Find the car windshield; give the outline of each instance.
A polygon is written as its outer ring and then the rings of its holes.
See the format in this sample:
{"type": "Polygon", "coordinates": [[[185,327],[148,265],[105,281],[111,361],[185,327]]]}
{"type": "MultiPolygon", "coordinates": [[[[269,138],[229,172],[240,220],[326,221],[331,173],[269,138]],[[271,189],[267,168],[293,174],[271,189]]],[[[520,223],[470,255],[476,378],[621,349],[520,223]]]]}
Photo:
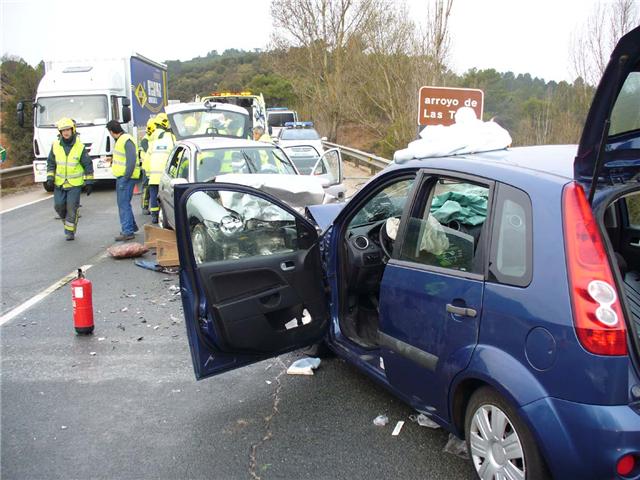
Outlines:
{"type": "Polygon", "coordinates": [[[286,112],[288,113],[282,112],[284,113],[268,113],[268,122],[269,126],[283,127],[286,122],[295,122],[295,115],[291,112],[286,112]]]}
{"type": "Polygon", "coordinates": [[[249,147],[247,148],[225,148],[201,150],[196,154],[196,182],[208,181],[218,175],[229,173],[288,174],[296,174],[294,167],[281,150],[271,147],[249,147]]]}
{"type": "Polygon", "coordinates": [[[281,132],[280,139],[285,140],[319,140],[320,136],[316,130],[312,128],[286,128],[281,132]]]}
{"type": "Polygon", "coordinates": [[[107,123],[108,111],[107,97],[103,95],[93,95],[89,96],[42,97],[38,98],[35,106],[36,124],[37,127],[55,127],[56,122],[62,118],[70,118],[74,120],[78,126],[103,125],[107,123]]]}
{"type": "Polygon", "coordinates": [[[210,110],[198,110],[188,111],[170,114],[173,131],[178,139],[209,136],[221,136],[235,138],[249,138],[248,121],[247,123],[248,115],[242,113],[230,111],[212,109],[210,110]]]}

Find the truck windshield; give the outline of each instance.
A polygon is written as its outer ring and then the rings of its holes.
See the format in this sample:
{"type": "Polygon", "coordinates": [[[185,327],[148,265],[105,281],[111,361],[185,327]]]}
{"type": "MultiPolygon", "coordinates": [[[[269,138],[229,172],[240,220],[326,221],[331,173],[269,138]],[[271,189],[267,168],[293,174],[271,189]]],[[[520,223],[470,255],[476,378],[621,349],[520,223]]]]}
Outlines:
{"type": "Polygon", "coordinates": [[[37,127],[55,127],[56,122],[62,118],[66,117],[75,120],[77,126],[103,125],[107,123],[108,117],[108,110],[107,97],[103,95],[92,95],[90,96],[71,96],[49,97],[41,97],[37,99],[35,114],[37,127]]]}

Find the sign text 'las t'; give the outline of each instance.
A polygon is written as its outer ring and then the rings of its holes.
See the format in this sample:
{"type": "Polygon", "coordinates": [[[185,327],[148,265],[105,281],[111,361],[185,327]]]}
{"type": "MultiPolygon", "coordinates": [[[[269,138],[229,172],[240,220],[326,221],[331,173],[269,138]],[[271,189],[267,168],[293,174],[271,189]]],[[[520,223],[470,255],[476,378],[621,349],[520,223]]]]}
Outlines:
{"type": "Polygon", "coordinates": [[[454,116],[458,109],[465,106],[473,108],[478,119],[482,119],[483,109],[483,91],[478,89],[457,88],[422,86],[419,91],[418,125],[422,126],[435,125],[450,125],[455,122],[454,116]]]}

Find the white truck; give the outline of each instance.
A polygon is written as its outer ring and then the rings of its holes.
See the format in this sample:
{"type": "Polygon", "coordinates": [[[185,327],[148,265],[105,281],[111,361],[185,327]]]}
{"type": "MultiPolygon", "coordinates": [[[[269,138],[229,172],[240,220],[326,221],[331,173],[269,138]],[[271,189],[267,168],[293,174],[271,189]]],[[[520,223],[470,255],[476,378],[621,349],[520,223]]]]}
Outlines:
{"type": "MultiPolygon", "coordinates": [[[[137,54],[122,58],[45,62],[45,73],[39,84],[33,106],[33,146],[35,158],[33,168],[35,182],[46,182],[46,161],[53,142],[59,135],[55,124],[60,118],[67,117],[75,120],[79,137],[85,145],[93,162],[95,180],[106,180],[114,178],[111,172],[111,155],[114,142],[105,127],[107,122],[114,119],[123,124],[124,130],[139,139],[144,135],[147,120],[164,109],[167,104],[167,85],[166,66],[137,54]]],[[[28,101],[18,102],[17,111],[19,124],[23,126],[28,101]]]]}

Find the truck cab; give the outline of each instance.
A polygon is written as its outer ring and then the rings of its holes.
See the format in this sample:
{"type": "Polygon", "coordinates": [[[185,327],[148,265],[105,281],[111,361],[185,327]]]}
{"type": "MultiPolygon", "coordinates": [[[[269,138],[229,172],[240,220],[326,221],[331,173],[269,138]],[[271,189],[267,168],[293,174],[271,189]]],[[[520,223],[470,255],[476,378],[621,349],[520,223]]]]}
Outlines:
{"type": "MultiPolygon", "coordinates": [[[[78,135],[93,162],[95,180],[113,179],[111,168],[111,154],[114,143],[105,127],[108,121],[115,120],[123,124],[124,130],[138,139],[138,130],[143,134],[146,121],[151,115],[162,111],[166,102],[166,67],[136,54],[126,58],[98,60],[45,61],[45,74],[39,84],[33,104],[33,148],[35,158],[33,164],[35,182],[46,182],[46,161],[53,142],[59,137],[56,122],[63,117],[71,118],[76,122],[78,135]]],[[[25,103],[18,103],[18,122],[23,124],[25,103]]]]}

